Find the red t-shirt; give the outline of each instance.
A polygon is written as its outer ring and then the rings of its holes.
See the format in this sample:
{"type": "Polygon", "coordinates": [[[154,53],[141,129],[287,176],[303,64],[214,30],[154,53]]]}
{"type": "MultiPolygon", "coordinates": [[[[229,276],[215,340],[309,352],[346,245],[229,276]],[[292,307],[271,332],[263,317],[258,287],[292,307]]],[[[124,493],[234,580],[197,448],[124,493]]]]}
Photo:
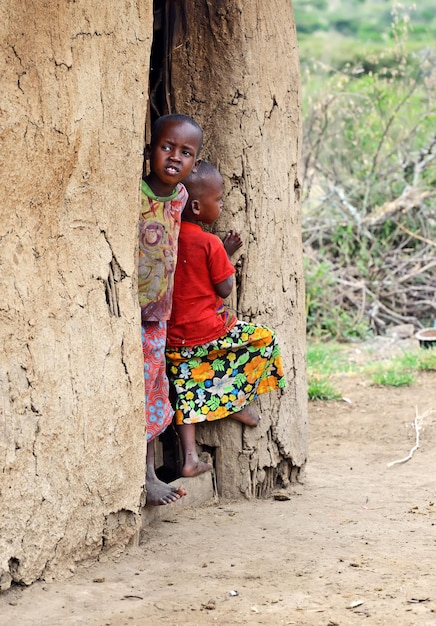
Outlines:
{"type": "Polygon", "coordinates": [[[182,221],[179,237],[177,262],[174,285],[172,313],[168,325],[167,343],[171,346],[192,346],[204,344],[226,334],[225,313],[218,314],[217,310],[222,306],[223,300],[215,292],[214,285],[220,283],[234,274],[235,270],[228,257],[222,242],[217,236],[204,231],[198,224],[182,221]]]}

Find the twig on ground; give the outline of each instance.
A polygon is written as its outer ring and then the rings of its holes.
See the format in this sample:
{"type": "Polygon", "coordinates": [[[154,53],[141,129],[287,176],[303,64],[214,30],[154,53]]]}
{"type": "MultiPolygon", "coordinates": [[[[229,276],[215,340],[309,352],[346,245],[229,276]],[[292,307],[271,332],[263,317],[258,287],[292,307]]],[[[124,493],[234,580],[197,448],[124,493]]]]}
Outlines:
{"type": "Polygon", "coordinates": [[[419,447],[419,435],[422,425],[424,418],[436,411],[433,408],[427,411],[423,414],[419,416],[417,407],[415,407],[415,418],[414,422],[415,432],[415,446],[411,450],[407,456],[402,459],[391,462],[387,464],[387,467],[391,467],[398,464],[402,464],[410,460],[413,456],[413,455],[419,447]]]}

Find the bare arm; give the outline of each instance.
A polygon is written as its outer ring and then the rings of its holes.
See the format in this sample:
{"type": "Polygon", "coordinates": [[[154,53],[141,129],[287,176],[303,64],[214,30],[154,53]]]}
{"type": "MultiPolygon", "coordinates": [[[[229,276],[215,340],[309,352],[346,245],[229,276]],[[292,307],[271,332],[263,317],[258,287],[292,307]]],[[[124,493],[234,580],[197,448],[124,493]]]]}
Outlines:
{"type": "MultiPolygon", "coordinates": [[[[231,230],[223,239],[223,244],[229,258],[241,247],[243,243],[240,235],[235,230],[231,230]]],[[[214,285],[214,289],[219,296],[224,299],[229,296],[232,290],[233,286],[233,277],[232,276],[219,283],[214,285]]]]}
{"type": "Polygon", "coordinates": [[[216,291],[217,295],[224,299],[231,293],[233,286],[233,276],[230,276],[230,277],[221,282],[214,285],[215,293],[216,291]]]}

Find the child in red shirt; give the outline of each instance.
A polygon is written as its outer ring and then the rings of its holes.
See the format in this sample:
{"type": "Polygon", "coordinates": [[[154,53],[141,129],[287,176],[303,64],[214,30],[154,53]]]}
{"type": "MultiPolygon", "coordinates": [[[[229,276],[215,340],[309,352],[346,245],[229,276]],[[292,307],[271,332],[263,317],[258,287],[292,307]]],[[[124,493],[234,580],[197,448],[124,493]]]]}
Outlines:
{"type": "Polygon", "coordinates": [[[232,292],[234,268],[229,258],[242,244],[241,237],[233,230],[222,241],[218,237],[203,230],[199,223],[212,224],[219,216],[222,210],[223,180],[217,169],[204,161],[183,182],[190,196],[183,213],[179,241],[178,258],[175,275],[172,313],[168,325],[166,353],[170,383],[175,391],[175,419],[184,454],[183,476],[195,476],[212,469],[211,465],[199,460],[196,449],[195,423],[216,420],[229,416],[248,426],[257,426],[260,416],[251,403],[260,394],[282,388],[286,385],[280,352],[274,332],[265,326],[240,321],[223,307],[223,300],[232,292]]]}

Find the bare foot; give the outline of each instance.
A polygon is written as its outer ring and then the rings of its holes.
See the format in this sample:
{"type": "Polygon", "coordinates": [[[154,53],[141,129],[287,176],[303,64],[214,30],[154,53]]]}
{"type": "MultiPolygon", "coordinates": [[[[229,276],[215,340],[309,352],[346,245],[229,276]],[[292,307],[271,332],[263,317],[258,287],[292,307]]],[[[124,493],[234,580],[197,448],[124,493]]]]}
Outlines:
{"type": "Polygon", "coordinates": [[[260,417],[256,410],[252,406],[248,406],[237,412],[230,415],[231,418],[244,424],[248,426],[254,427],[258,425],[260,417]]]}
{"type": "Polygon", "coordinates": [[[188,454],[183,467],[180,474],[184,477],[194,477],[202,474],[212,470],[213,467],[211,463],[205,462],[198,459],[189,458],[192,456],[188,454]]]}
{"type": "Polygon", "coordinates": [[[146,477],[146,504],[149,505],[154,506],[171,504],[187,494],[186,490],[182,487],[175,487],[161,481],[155,476],[146,477]]]}

